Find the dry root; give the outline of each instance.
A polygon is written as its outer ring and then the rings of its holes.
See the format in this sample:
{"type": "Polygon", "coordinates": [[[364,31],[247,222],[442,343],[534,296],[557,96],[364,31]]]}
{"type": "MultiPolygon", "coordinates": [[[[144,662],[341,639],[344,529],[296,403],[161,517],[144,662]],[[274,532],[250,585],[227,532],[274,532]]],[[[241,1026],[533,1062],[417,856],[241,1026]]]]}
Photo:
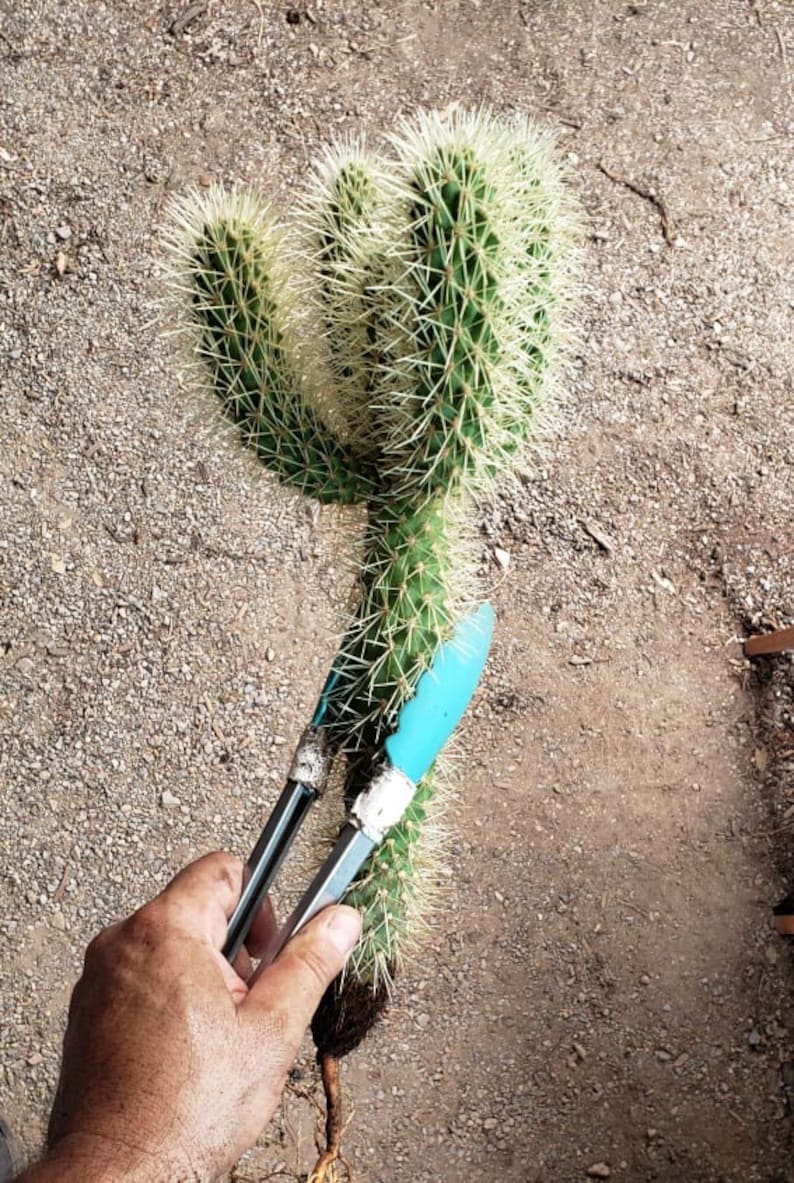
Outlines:
{"type": "Polygon", "coordinates": [[[339,1075],[339,1060],[326,1053],[320,1056],[320,1064],[326,1104],[326,1148],[318,1160],[309,1177],[308,1183],[339,1183],[338,1163],[344,1168],[348,1183],[352,1183],[353,1176],[351,1166],[341,1153],[341,1142],[343,1130],[341,1091],[339,1075]]]}

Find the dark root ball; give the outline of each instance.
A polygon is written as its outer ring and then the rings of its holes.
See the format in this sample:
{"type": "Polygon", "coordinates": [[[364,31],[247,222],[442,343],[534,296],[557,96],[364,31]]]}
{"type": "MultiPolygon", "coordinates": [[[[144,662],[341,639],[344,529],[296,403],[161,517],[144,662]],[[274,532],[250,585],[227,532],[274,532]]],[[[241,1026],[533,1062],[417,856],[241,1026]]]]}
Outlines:
{"type": "Polygon", "coordinates": [[[357,1047],[375,1024],[388,1005],[388,992],[384,983],[374,990],[371,985],[358,982],[349,977],[343,982],[339,976],[327,989],[315,1014],[311,1028],[319,1057],[328,1056],[339,1059],[347,1055],[357,1047]]]}

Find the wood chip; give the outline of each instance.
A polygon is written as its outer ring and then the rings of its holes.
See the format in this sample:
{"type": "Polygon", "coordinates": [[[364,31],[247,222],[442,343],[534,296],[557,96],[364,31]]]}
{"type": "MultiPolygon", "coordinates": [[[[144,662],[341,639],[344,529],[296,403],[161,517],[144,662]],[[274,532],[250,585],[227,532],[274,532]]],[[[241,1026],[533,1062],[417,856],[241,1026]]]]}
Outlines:
{"type": "Polygon", "coordinates": [[[778,655],[788,650],[794,650],[794,627],[789,627],[748,639],[743,646],[745,655],[749,657],[760,655],[778,655]]]}
{"type": "Polygon", "coordinates": [[[582,519],[581,524],[583,529],[599,546],[605,553],[612,554],[615,549],[615,543],[611,536],[601,529],[597,524],[592,521],[582,519]]]}

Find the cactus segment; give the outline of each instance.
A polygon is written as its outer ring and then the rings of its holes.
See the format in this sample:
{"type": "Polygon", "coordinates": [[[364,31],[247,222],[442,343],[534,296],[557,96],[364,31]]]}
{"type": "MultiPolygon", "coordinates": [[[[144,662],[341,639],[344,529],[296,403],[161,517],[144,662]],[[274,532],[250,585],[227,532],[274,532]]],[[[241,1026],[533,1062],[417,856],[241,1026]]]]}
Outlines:
{"type": "Polygon", "coordinates": [[[280,480],[323,502],[356,503],[371,494],[371,486],[349,448],[344,444],[303,391],[288,319],[289,292],[282,276],[282,239],[276,224],[243,201],[221,201],[213,195],[205,208],[193,205],[188,236],[180,249],[183,261],[179,281],[188,296],[188,314],[194,353],[203,365],[207,381],[226,418],[237,426],[241,440],[280,480]]]}
{"type": "Polygon", "coordinates": [[[395,725],[398,708],[411,696],[421,675],[430,666],[440,645],[449,638],[459,615],[458,596],[453,593],[453,583],[461,584],[453,570],[450,529],[443,496],[418,503],[398,501],[372,505],[365,540],[364,559],[360,580],[360,606],[343,645],[337,665],[339,675],[329,700],[329,715],[340,746],[353,754],[361,746],[374,751],[395,725]]]}
{"type": "Polygon", "coordinates": [[[376,351],[371,289],[377,267],[375,224],[379,202],[376,168],[357,144],[349,144],[330,152],[317,170],[301,216],[307,246],[305,264],[300,270],[306,277],[307,298],[318,305],[318,320],[324,325],[331,371],[335,380],[340,407],[349,428],[351,446],[358,455],[374,459],[370,407],[376,351]]]}
{"type": "Polygon", "coordinates": [[[408,810],[400,823],[392,828],[380,846],[375,850],[343,902],[360,910],[363,918],[363,937],[352,956],[347,972],[356,980],[370,983],[375,992],[383,982],[390,991],[394,974],[410,948],[417,944],[427,923],[438,881],[439,859],[443,837],[438,821],[442,805],[438,789],[438,774],[433,769],[423,779],[408,810]]]}
{"type": "Polygon", "coordinates": [[[508,125],[484,114],[461,114],[444,124],[435,116],[424,116],[415,128],[406,128],[395,144],[400,169],[392,184],[392,268],[378,295],[390,335],[376,389],[376,429],[381,437],[386,479],[397,495],[424,494],[440,490],[474,493],[506,468],[519,442],[526,441],[543,393],[537,369],[545,370],[550,343],[559,335],[559,308],[550,306],[542,276],[564,253],[549,246],[550,226],[557,226],[564,209],[556,167],[542,136],[526,124],[508,125]]]}

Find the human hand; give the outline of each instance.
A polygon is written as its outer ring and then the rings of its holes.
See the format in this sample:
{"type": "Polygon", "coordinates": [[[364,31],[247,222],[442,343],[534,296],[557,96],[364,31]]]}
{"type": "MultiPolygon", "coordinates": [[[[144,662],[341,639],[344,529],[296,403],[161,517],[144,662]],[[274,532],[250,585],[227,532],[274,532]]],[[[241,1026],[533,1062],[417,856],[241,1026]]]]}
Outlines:
{"type": "Polygon", "coordinates": [[[327,986],[339,973],[360,932],[360,916],[350,907],[327,908],[292,939],[273,964],[249,984],[251,956],[258,957],[275,929],[272,912],[266,904],[232,968],[221,955],[228,920],[241,892],[243,865],[229,854],[208,855],[183,870],[161,894],[125,921],[103,931],[87,949],[83,974],[72,996],[59,1085],[50,1120],[48,1153],[44,1162],[21,1177],[27,1183],[52,1179],[65,1183],[182,1183],[214,1180],[251,1146],[272,1116],[306,1028],[327,986]]]}

